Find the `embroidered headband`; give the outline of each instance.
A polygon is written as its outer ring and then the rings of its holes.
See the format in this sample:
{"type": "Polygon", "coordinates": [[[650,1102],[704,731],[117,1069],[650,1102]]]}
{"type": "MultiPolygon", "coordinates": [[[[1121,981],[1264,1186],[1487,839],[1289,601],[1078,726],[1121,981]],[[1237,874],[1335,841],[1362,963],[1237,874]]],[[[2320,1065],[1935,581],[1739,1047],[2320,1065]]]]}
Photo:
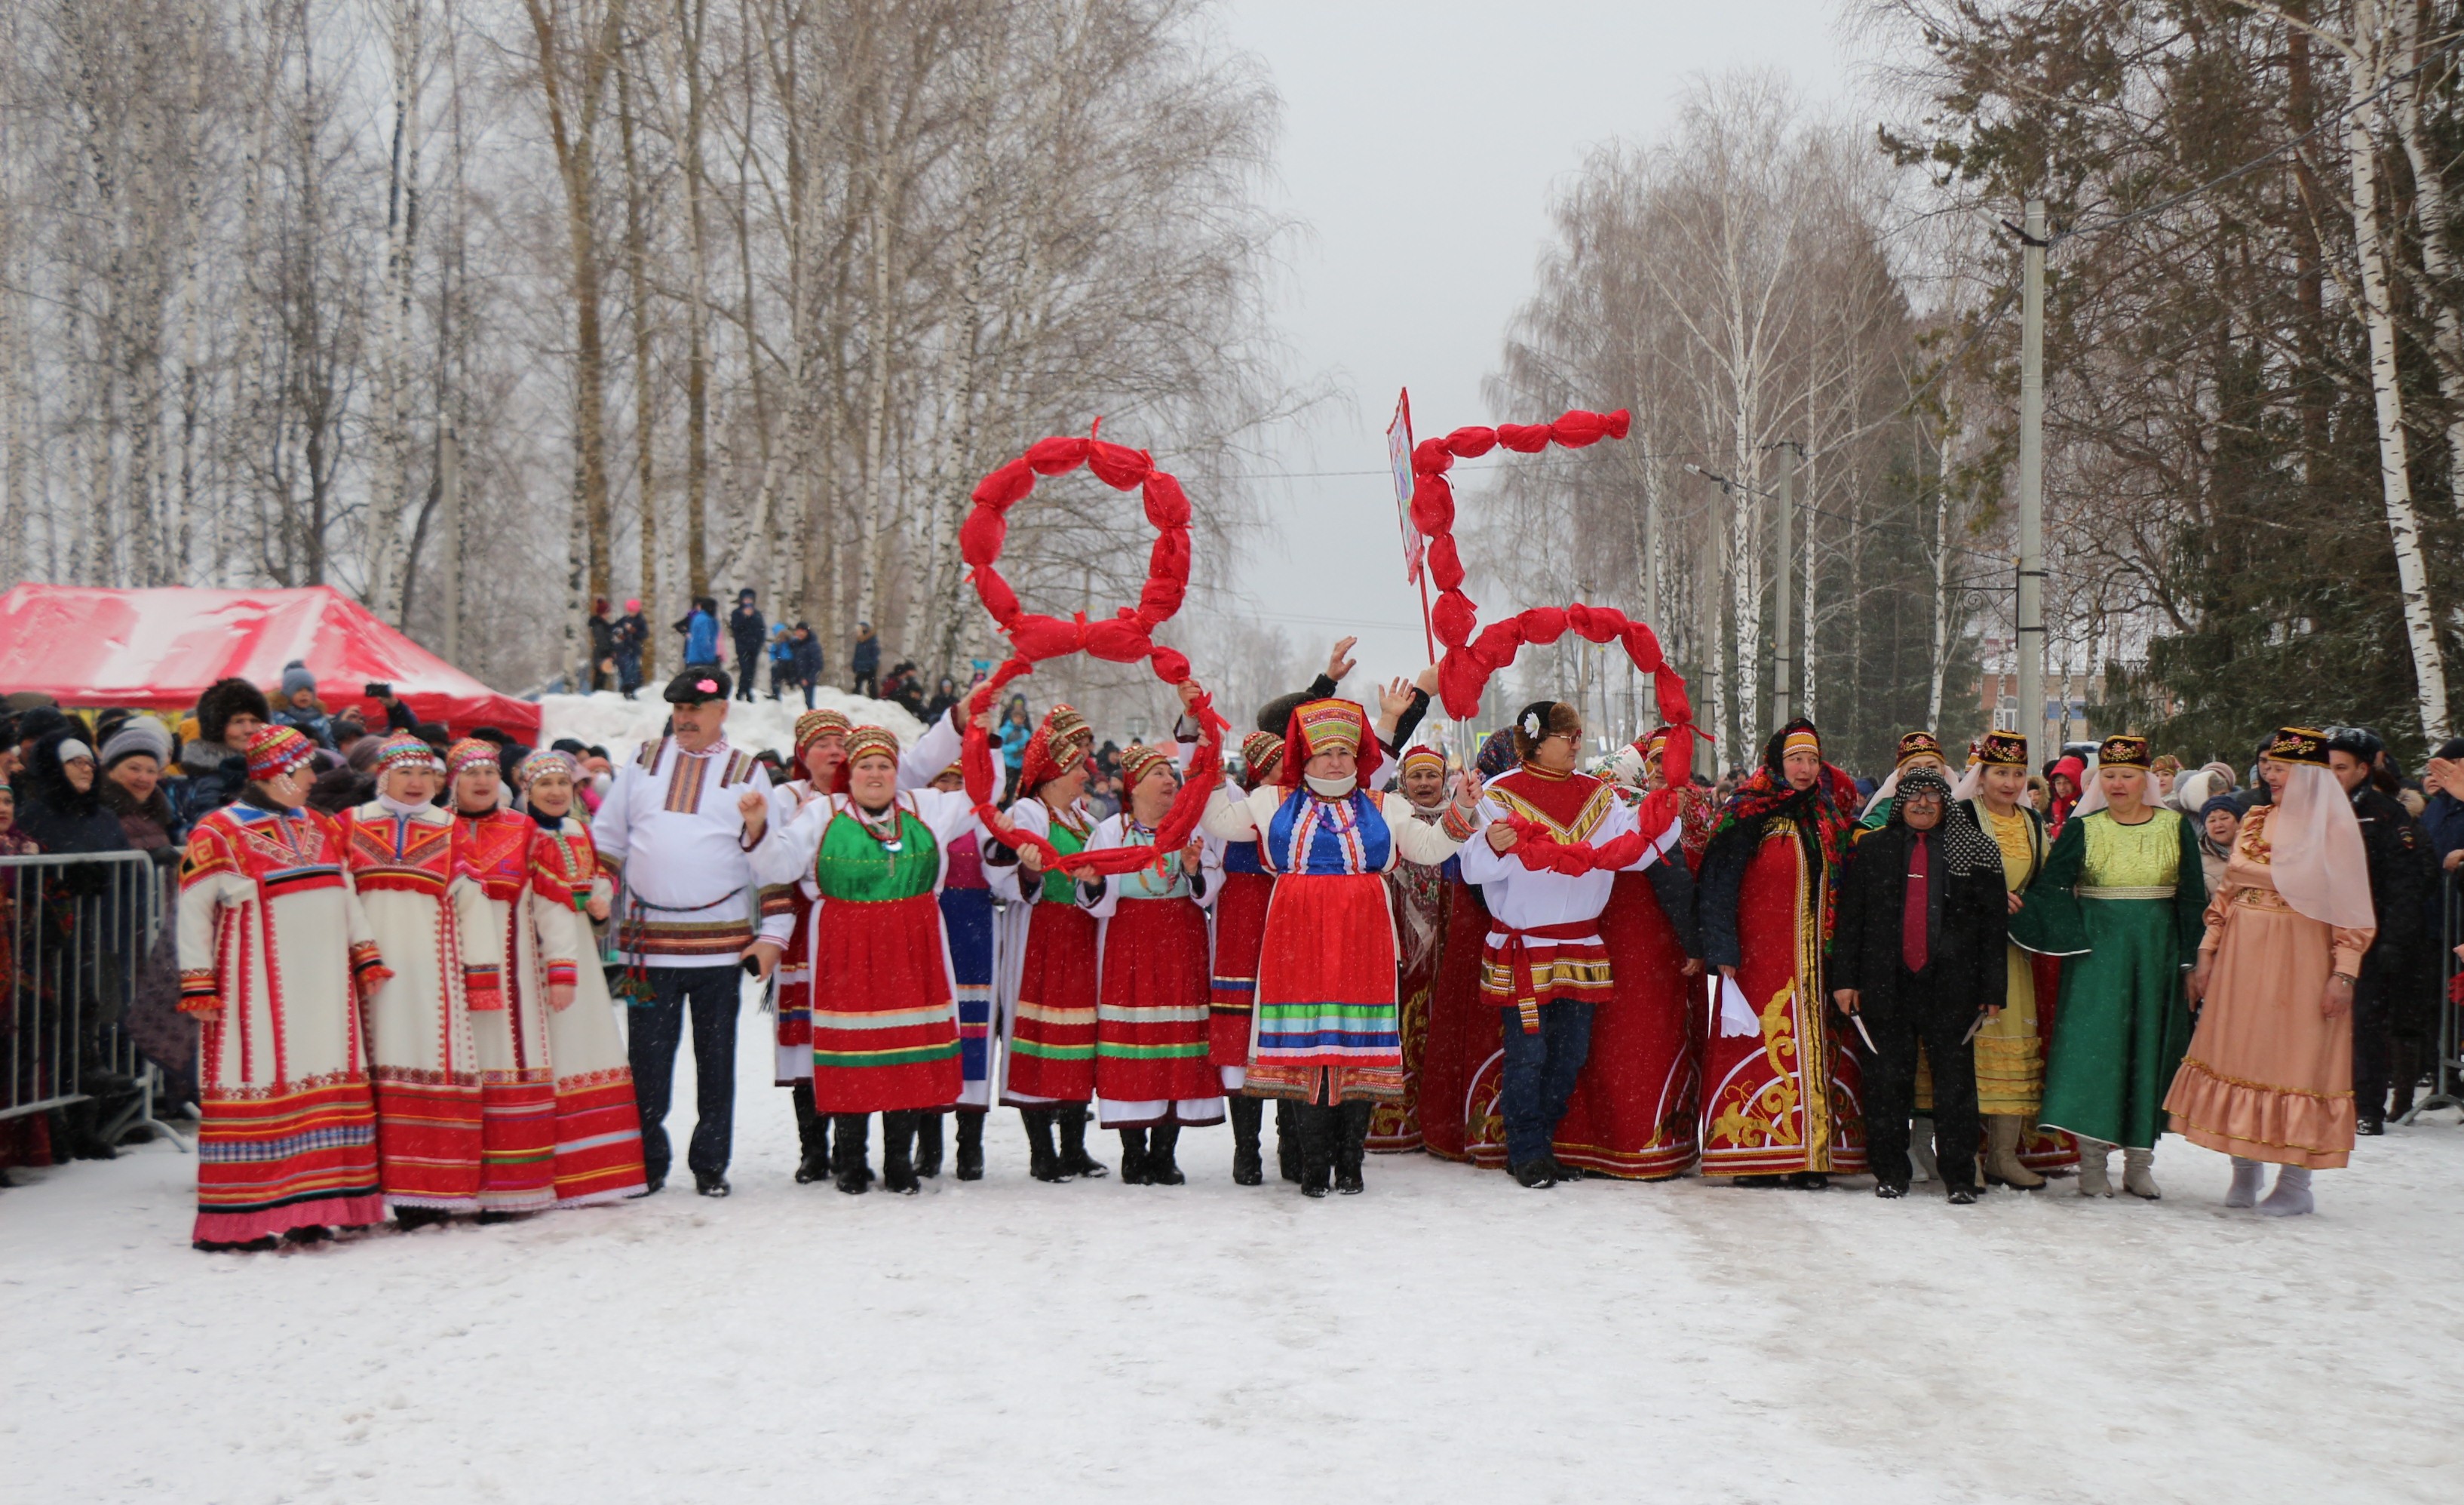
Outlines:
{"type": "Polygon", "coordinates": [[[515,779],[517,787],[526,789],[533,781],[543,774],[561,773],[569,779],[578,779],[578,764],[566,754],[552,748],[533,752],[517,765],[515,779]]]}
{"type": "Polygon", "coordinates": [[[497,748],[493,743],[475,739],[464,739],[451,744],[448,751],[446,761],[449,773],[455,778],[475,767],[499,768],[497,748]]]}
{"type": "Polygon", "coordinates": [[[853,726],[847,735],[846,745],[847,763],[850,769],[858,760],[869,755],[883,755],[896,763],[901,753],[896,738],[889,731],[876,725],[853,726]]]}
{"type": "Polygon", "coordinates": [[[1119,765],[1123,791],[1133,791],[1154,770],[1171,767],[1172,757],[1160,749],[1133,742],[1121,753],[1119,765]]]}
{"type": "Polygon", "coordinates": [[[2149,746],[2147,738],[2118,734],[2107,738],[2100,744],[2099,759],[2101,767],[2127,767],[2145,769],[2149,768],[2149,746]]]}
{"type": "Polygon", "coordinates": [[[1271,733],[1259,731],[1250,733],[1243,737],[1241,745],[1243,765],[1251,784],[1263,783],[1271,777],[1284,754],[1284,739],[1271,733]]]}
{"type": "Polygon", "coordinates": [[[1423,766],[1433,768],[1442,773],[1445,766],[1445,761],[1441,754],[1425,746],[1417,745],[1403,752],[1399,764],[1399,771],[1408,775],[1415,767],[1423,766]]]}
{"type": "Polygon", "coordinates": [[[291,727],[278,725],[264,728],[251,740],[246,750],[248,777],[262,784],[313,758],[314,745],[300,733],[291,727]]]}
{"type": "Polygon", "coordinates": [[[1802,729],[1789,733],[1782,745],[1782,757],[1800,750],[1813,752],[1819,756],[1821,751],[1819,740],[1814,731],[1802,729]]]}
{"type": "Polygon", "coordinates": [[[1894,767],[1904,767],[1913,758],[1929,757],[1941,762],[1943,756],[1941,742],[1931,732],[1919,730],[1903,734],[1898,741],[1894,767]]]}
{"type": "Polygon", "coordinates": [[[1352,702],[1330,698],[1308,702],[1294,710],[1294,720],[1299,730],[1305,757],[1331,751],[1358,752],[1361,741],[1361,714],[1352,702]]]}
{"type": "Polygon", "coordinates": [[[445,771],[444,762],[428,742],[405,731],[388,737],[380,746],[375,759],[375,766],[380,777],[386,772],[404,768],[418,769],[441,773],[445,771]]]}
{"type": "Polygon", "coordinates": [[[2285,727],[2277,730],[2263,756],[2279,761],[2325,767],[2328,763],[2328,740],[2321,731],[2301,727],[2285,727]]]}
{"type": "Polygon", "coordinates": [[[2025,768],[2028,764],[2028,739],[2022,734],[1998,730],[1986,733],[1979,746],[1976,762],[1988,766],[2014,766],[2025,768]]]}
{"type": "Polygon", "coordinates": [[[843,738],[852,730],[852,721],[843,713],[829,708],[805,712],[793,724],[794,746],[800,754],[814,741],[825,736],[837,735],[843,738]]]}

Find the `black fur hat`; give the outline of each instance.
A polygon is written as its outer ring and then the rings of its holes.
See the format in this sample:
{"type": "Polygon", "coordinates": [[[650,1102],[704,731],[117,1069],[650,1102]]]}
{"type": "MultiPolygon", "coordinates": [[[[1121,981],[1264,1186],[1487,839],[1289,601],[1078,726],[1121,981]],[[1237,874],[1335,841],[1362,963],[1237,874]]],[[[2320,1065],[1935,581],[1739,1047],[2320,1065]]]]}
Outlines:
{"type": "Polygon", "coordinates": [[[1298,706],[1309,701],[1311,697],[1306,690],[1280,696],[1263,705],[1258,712],[1256,730],[1279,737],[1285,736],[1292,713],[1298,706]]]}
{"type": "Polygon", "coordinates": [[[272,711],[266,696],[256,685],[240,676],[218,680],[201,695],[197,708],[200,739],[207,743],[222,743],[230,720],[237,715],[250,714],[264,721],[272,721],[272,711]]]}

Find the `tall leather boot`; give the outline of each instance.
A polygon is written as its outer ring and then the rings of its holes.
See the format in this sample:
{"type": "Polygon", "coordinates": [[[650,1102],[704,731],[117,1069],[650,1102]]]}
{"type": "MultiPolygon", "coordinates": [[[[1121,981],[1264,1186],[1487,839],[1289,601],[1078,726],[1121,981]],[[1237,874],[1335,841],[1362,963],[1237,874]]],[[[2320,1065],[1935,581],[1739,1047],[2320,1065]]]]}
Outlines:
{"type": "Polygon", "coordinates": [[[846,1194],[861,1194],[869,1190],[873,1173],[868,1162],[869,1132],[869,1115],[837,1115],[834,1121],[835,1132],[832,1163],[836,1187],[846,1194]]]}
{"type": "Polygon", "coordinates": [[[808,1078],[796,1081],[791,1088],[791,1102],[796,1118],[800,1147],[800,1162],[793,1177],[798,1184],[804,1184],[827,1179],[832,1175],[829,1138],[830,1116],[821,1115],[815,1107],[812,1082],[808,1078]]]}
{"type": "Polygon", "coordinates": [[[882,1180],[884,1189],[900,1194],[913,1195],[921,1191],[913,1158],[913,1151],[919,1120],[923,1115],[917,1110],[886,1111],[882,1116],[884,1134],[884,1162],[882,1180]]]}
{"type": "Polygon", "coordinates": [[[1301,1185],[1304,1196],[1322,1199],[1330,1188],[1334,1143],[1339,1132],[1339,1109],[1312,1104],[1295,1104],[1294,1112],[1302,1165],[1301,1185]]]}
{"type": "Polygon", "coordinates": [[[1125,1184],[1146,1184],[1149,1181],[1146,1162],[1147,1147],[1147,1130],[1140,1128],[1125,1128],[1118,1131],[1122,1146],[1120,1176],[1125,1184]]]}
{"type": "Polygon", "coordinates": [[[914,1173],[920,1179],[936,1179],[940,1172],[944,1154],[943,1115],[936,1111],[919,1111],[915,1126],[914,1173]]]}
{"type": "Polygon", "coordinates": [[[1058,1183],[1070,1179],[1063,1167],[1054,1141],[1056,1117],[1052,1108],[1031,1108],[1022,1107],[1019,1111],[1029,1142],[1031,1178],[1041,1182],[1058,1183]]]}
{"type": "Polygon", "coordinates": [[[1236,1095],[1229,1098],[1228,1110],[1235,1140],[1233,1178],[1237,1185],[1258,1186],[1263,1182],[1263,1162],[1261,1145],[1264,1099],[1236,1095]]]}
{"type": "Polygon", "coordinates": [[[1298,1117],[1302,1105],[1283,1097],[1276,1100],[1276,1127],[1279,1172],[1282,1179],[1296,1184],[1301,1183],[1304,1175],[1302,1135],[1298,1117]]]}
{"type": "Polygon", "coordinates": [[[2109,1156],[2114,1146],[2111,1142],[2098,1140],[2082,1136],[2075,1136],[2079,1147],[2079,1162],[2078,1190],[2080,1195],[2110,1198],[2114,1193],[2109,1175],[2109,1156]]]}
{"type": "Polygon", "coordinates": [[[1369,1099],[1348,1101],[1334,1111],[1337,1115],[1337,1139],[1334,1147],[1334,1189],[1344,1195],[1360,1194],[1364,1189],[1365,1142],[1375,1105],[1369,1099]]]}
{"type": "Polygon", "coordinates": [[[960,1110],[957,1115],[956,1179],[959,1181],[979,1181],[983,1176],[983,1130],[987,1114],[982,1111],[960,1110]]]}
{"type": "Polygon", "coordinates": [[[1090,1115],[1089,1104],[1081,1102],[1058,1104],[1054,1110],[1060,1133],[1060,1163],[1065,1175],[1091,1179],[1104,1177],[1110,1173],[1107,1166],[1091,1159],[1086,1150],[1086,1133],[1090,1115]]]}
{"type": "Polygon", "coordinates": [[[1186,1176],[1177,1165],[1175,1154],[1180,1130],[1179,1124],[1160,1124],[1152,1128],[1148,1135],[1148,1145],[1142,1167],[1148,1184],[1159,1185],[1179,1185],[1185,1184],[1186,1176]]]}
{"type": "Polygon", "coordinates": [[[2045,1185],[2045,1178],[2026,1168],[2019,1161],[2016,1154],[2021,1136],[2021,1119],[2018,1116],[1995,1114],[1984,1116],[1989,1146],[1983,1169],[1987,1184],[2000,1184],[2022,1190],[2038,1190],[2045,1185]]]}

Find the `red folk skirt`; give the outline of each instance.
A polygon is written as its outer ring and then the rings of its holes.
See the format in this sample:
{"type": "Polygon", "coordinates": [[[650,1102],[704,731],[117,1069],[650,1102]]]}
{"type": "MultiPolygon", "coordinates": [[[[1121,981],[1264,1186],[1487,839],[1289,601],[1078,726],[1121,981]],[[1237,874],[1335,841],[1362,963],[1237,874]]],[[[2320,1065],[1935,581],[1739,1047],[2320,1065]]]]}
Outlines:
{"type": "Polygon", "coordinates": [[[812,1069],[811,1003],[814,991],[812,959],[812,904],[801,883],[790,885],[791,923],[788,943],[778,963],[774,1034],[777,1063],[774,1085],[790,1086],[799,1079],[810,1079],[812,1069]]]}
{"type": "Polygon", "coordinates": [[[1204,911],[1189,898],[1123,899],[1104,925],[1101,980],[1097,1013],[1095,1088],[1107,1103],[1217,1098],[1222,1091],[1221,1074],[1208,1059],[1210,1043],[1207,927],[1204,911]]]}
{"type": "Polygon", "coordinates": [[[1381,874],[1284,874],[1276,883],[1258,971],[1258,1012],[1244,1093],[1331,1106],[1353,1100],[1389,1101],[1400,1098],[1405,1088],[1396,998],[1397,977],[1393,922],[1381,874]]]}
{"type": "Polygon", "coordinates": [[[821,1113],[856,1114],[942,1107],[956,1100],[961,1088],[959,1048],[936,896],[928,893],[895,900],[861,901],[830,898],[822,905],[814,947],[815,975],[832,980],[826,1001],[816,993],[812,1016],[815,1107],[821,1113]]]}
{"type": "Polygon", "coordinates": [[[1565,1163],[1620,1178],[1660,1179],[1682,1175],[1697,1157],[1700,1010],[1693,1007],[1699,981],[1683,975],[1685,953],[1645,874],[1620,873],[1598,921],[1611,967],[1613,997],[1594,1010],[1591,1051],[1556,1134],[1552,1152],[1565,1163]]]}
{"type": "Polygon", "coordinates": [[[1475,1159],[1472,1146],[1483,1141],[1494,1146],[1494,1164],[1504,1165],[1502,1122],[1495,1105],[1502,1053],[1500,1017],[1496,1004],[1483,996],[1483,950],[1490,920],[1478,887],[1452,881],[1445,939],[1431,993],[1418,1084],[1418,1118],[1424,1150],[1439,1158],[1460,1162],[1475,1159]]]}
{"type": "Polygon", "coordinates": [[[1037,1106],[1041,1102],[1088,1102],[1094,1096],[1097,1023],[1097,921],[1077,905],[1040,901],[1032,905],[1005,1052],[1004,1102],[1014,1106],[1037,1106]]]}
{"type": "Polygon", "coordinates": [[[1248,1062],[1259,963],[1265,937],[1268,906],[1274,892],[1275,877],[1264,874],[1226,873],[1216,901],[1214,954],[1209,1001],[1208,1061],[1217,1068],[1244,1069],[1248,1062]]]}

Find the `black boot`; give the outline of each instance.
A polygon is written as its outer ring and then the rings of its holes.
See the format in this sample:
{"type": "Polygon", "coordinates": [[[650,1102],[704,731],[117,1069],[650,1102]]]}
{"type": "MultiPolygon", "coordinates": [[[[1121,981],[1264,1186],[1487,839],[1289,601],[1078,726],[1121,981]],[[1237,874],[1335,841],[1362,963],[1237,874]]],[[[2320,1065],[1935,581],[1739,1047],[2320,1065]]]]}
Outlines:
{"type": "Polygon", "coordinates": [[[1364,1190],[1365,1141],[1374,1107],[1373,1103],[1365,1099],[1347,1102],[1336,1109],[1338,1137],[1334,1148],[1334,1189],[1343,1194],[1358,1194],[1364,1190]]]}
{"type": "Polygon", "coordinates": [[[1312,1104],[1295,1104],[1295,1112],[1302,1166],[1301,1184],[1304,1196],[1322,1199],[1329,1192],[1335,1140],[1339,1133],[1339,1109],[1312,1104]]]}
{"type": "Polygon", "coordinates": [[[1262,1099],[1235,1095],[1229,1100],[1229,1114],[1235,1137],[1233,1178],[1236,1184],[1255,1187],[1263,1182],[1263,1163],[1261,1146],[1264,1103],[1262,1099]]]}
{"type": "Polygon", "coordinates": [[[942,1115],[937,1111],[921,1111],[916,1120],[913,1166],[915,1175],[920,1179],[937,1179],[942,1166],[944,1144],[942,1115]]]}
{"type": "Polygon", "coordinates": [[[427,1227],[446,1224],[451,1215],[444,1208],[427,1206],[405,1206],[394,1207],[394,1215],[401,1231],[408,1232],[427,1227]]]}
{"type": "Polygon", "coordinates": [[[804,1184],[827,1179],[832,1175],[829,1138],[830,1118],[816,1111],[811,1080],[806,1079],[794,1082],[791,1091],[791,1100],[797,1122],[801,1160],[793,1177],[798,1184],[804,1184]]]}
{"type": "Polygon", "coordinates": [[[1175,1152],[1180,1129],[1178,1124],[1156,1125],[1149,1132],[1148,1146],[1142,1167],[1149,1184],[1178,1185],[1185,1184],[1186,1178],[1176,1162],[1175,1152]]]}
{"type": "Polygon", "coordinates": [[[913,1157],[913,1151],[922,1113],[915,1110],[886,1111],[882,1116],[884,1135],[884,1160],[882,1182],[884,1190],[913,1196],[921,1190],[913,1157]]]}
{"type": "Polygon", "coordinates": [[[1276,1126],[1279,1171],[1281,1179],[1297,1184],[1303,1180],[1303,1158],[1302,1138],[1297,1117],[1300,1105],[1287,1099],[1278,1098],[1276,1102],[1276,1126]]]}
{"type": "Polygon", "coordinates": [[[2391,1098],[2386,1117],[2399,1121],[2411,1112],[2423,1071],[2420,1041],[2400,1037],[2392,1045],[2391,1098]]]}
{"type": "Polygon", "coordinates": [[[873,1173],[868,1162],[869,1136],[869,1115],[839,1115],[835,1117],[832,1165],[836,1188],[847,1194],[861,1194],[869,1191],[873,1173]]]}
{"type": "Polygon", "coordinates": [[[1126,1128],[1118,1131],[1122,1145],[1120,1174],[1123,1184],[1147,1184],[1150,1180],[1147,1169],[1147,1130],[1126,1128]]]}
{"type": "Polygon", "coordinates": [[[1054,1142],[1055,1112],[1048,1108],[1021,1108],[1019,1112],[1028,1139],[1030,1154],[1030,1176],[1039,1182],[1058,1183],[1070,1179],[1063,1168],[1054,1142]]]}
{"type": "Polygon", "coordinates": [[[1109,1168],[1089,1157],[1086,1148],[1086,1133],[1090,1112],[1089,1104],[1082,1102],[1057,1105],[1056,1116],[1060,1136],[1060,1164],[1066,1175],[1090,1179],[1100,1178],[1110,1174],[1109,1168]]]}
{"type": "Polygon", "coordinates": [[[982,1137],[986,1113],[979,1111],[960,1110],[957,1115],[956,1179],[959,1181],[977,1181],[982,1179],[983,1169],[982,1137]]]}

